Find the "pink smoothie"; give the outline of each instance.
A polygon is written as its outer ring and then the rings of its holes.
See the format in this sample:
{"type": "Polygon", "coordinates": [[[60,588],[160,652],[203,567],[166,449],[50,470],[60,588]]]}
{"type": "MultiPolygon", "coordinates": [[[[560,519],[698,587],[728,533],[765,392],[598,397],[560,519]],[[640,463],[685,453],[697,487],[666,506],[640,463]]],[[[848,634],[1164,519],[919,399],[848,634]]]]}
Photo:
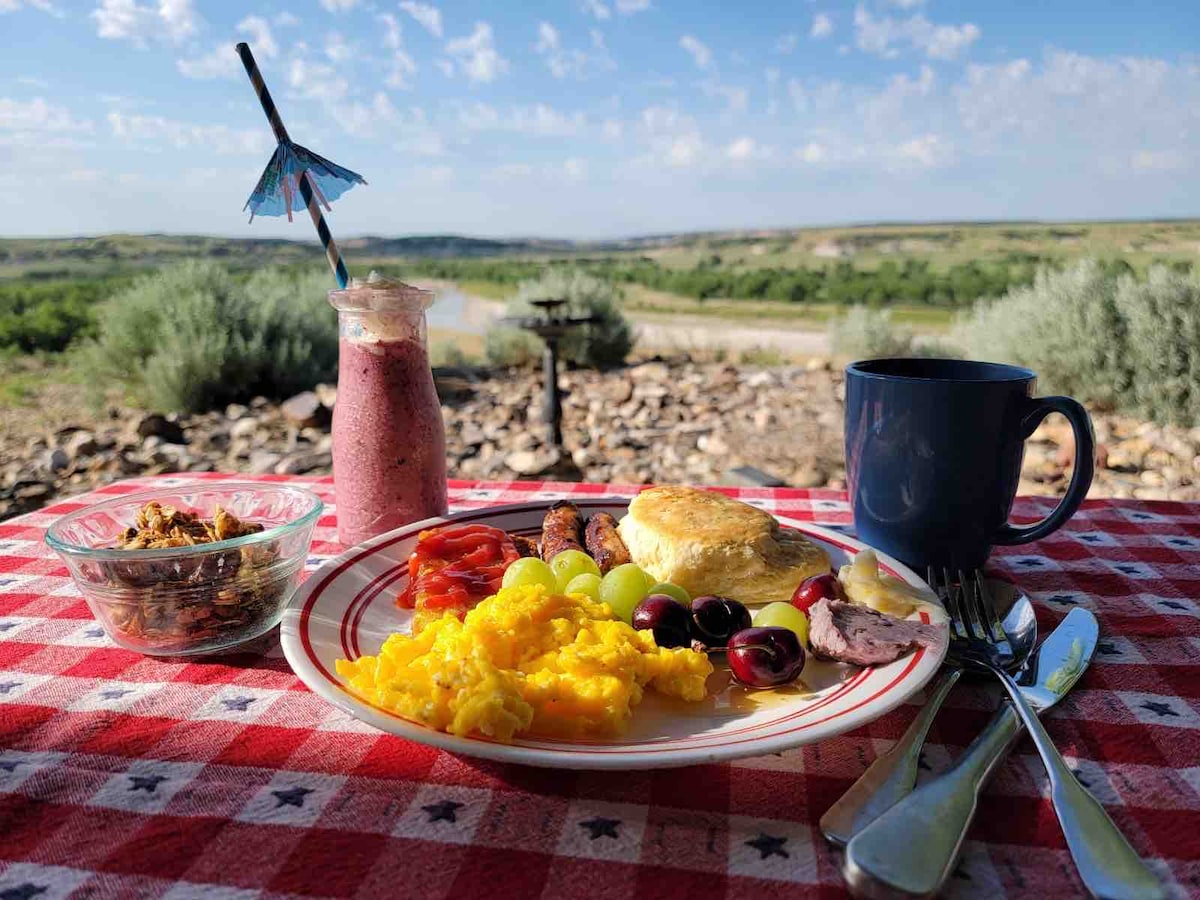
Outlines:
{"type": "Polygon", "coordinates": [[[400,526],[447,512],[445,445],[443,423],[424,341],[408,339],[386,340],[355,340],[343,336],[340,342],[338,391],[333,418],[333,457],[339,540],[347,546],[400,526]]]}

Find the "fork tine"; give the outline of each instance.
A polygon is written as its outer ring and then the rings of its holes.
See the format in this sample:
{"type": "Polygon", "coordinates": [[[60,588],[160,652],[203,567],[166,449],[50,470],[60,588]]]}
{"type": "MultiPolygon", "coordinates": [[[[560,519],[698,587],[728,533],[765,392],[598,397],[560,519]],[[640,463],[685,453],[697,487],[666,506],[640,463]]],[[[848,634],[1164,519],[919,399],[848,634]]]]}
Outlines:
{"type": "Polygon", "coordinates": [[[1007,635],[1000,620],[994,604],[987,589],[983,575],[980,570],[974,570],[973,575],[973,581],[976,593],[979,598],[984,615],[984,624],[992,639],[998,641],[1007,641],[1007,635]]]}
{"type": "Polygon", "coordinates": [[[952,637],[970,638],[971,634],[964,618],[960,602],[961,585],[957,590],[949,569],[943,567],[944,600],[947,613],[950,617],[952,628],[952,637]]]}
{"type": "Polygon", "coordinates": [[[963,604],[968,623],[968,629],[970,636],[980,639],[988,639],[988,629],[985,624],[987,617],[982,608],[982,599],[974,584],[967,576],[964,570],[959,570],[959,583],[963,592],[963,604]]]}

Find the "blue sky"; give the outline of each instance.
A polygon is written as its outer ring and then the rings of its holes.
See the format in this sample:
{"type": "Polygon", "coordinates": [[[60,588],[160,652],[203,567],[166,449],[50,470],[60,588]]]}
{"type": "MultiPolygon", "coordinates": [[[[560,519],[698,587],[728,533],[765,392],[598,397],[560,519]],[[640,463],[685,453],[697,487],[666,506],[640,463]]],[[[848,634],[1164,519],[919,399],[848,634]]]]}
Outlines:
{"type": "Polygon", "coordinates": [[[337,202],[330,220],[335,235],[452,232],[492,236],[601,237],[674,231],[896,220],[1200,216],[1200,3],[1177,0],[1012,0],[1006,3],[935,0],[676,2],[669,0],[530,0],[518,3],[329,0],[222,2],[211,0],[0,0],[0,194],[8,202],[0,233],[7,236],[159,231],[308,238],[310,222],[247,218],[240,210],[272,150],[272,136],[232,48],[248,39],[294,139],[368,178],[337,202]]]}

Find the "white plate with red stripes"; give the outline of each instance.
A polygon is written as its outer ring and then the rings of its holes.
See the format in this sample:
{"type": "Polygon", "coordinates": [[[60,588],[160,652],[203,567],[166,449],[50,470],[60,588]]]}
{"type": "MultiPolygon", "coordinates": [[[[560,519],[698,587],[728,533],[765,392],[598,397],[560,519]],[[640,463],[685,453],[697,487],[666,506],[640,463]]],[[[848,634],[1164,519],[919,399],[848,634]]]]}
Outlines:
{"type": "MultiPolygon", "coordinates": [[[[411,611],[398,608],[394,601],[407,582],[407,561],[420,531],[446,523],[478,522],[520,534],[538,535],[549,501],[470,511],[406,526],[366,542],[327,562],[296,591],[281,624],[281,641],[285,656],[298,677],[317,694],[366,723],[392,734],[459,754],[536,766],[584,769],[639,769],[691,765],[778,752],[838,735],[876,719],[918,692],[940,667],[946,650],[919,649],[887,665],[864,669],[809,659],[802,677],[804,691],[729,692],[694,705],[663,698],[648,690],[624,736],[610,741],[576,742],[519,738],[510,744],[447,734],[404,719],[355,695],[336,672],[335,661],[375,654],[390,633],[410,631],[411,611]]],[[[828,551],[836,569],[866,545],[836,531],[778,516],[784,526],[798,530],[828,551]]],[[[576,500],[584,515],[604,511],[620,518],[627,511],[627,501],[619,497],[576,500]]],[[[925,582],[895,559],[878,554],[882,569],[920,588],[925,582]]]]}

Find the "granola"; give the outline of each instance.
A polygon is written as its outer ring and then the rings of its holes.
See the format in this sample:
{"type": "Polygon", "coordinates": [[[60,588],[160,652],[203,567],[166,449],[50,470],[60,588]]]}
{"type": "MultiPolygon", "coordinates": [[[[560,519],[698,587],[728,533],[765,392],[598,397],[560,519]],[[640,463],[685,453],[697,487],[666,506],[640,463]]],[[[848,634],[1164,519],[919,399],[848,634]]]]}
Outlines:
{"type": "Polygon", "coordinates": [[[264,531],[262,524],[242,521],[229,511],[216,506],[211,519],[152,500],[139,510],[134,523],[120,534],[114,550],[155,550],[196,546],[196,556],[111,561],[105,565],[104,578],[117,596],[110,596],[105,611],[111,625],[127,638],[157,649],[176,649],[195,644],[232,643],[251,634],[276,613],[294,574],[290,566],[280,571],[278,543],[270,542],[214,551],[205,545],[264,531]]]}

